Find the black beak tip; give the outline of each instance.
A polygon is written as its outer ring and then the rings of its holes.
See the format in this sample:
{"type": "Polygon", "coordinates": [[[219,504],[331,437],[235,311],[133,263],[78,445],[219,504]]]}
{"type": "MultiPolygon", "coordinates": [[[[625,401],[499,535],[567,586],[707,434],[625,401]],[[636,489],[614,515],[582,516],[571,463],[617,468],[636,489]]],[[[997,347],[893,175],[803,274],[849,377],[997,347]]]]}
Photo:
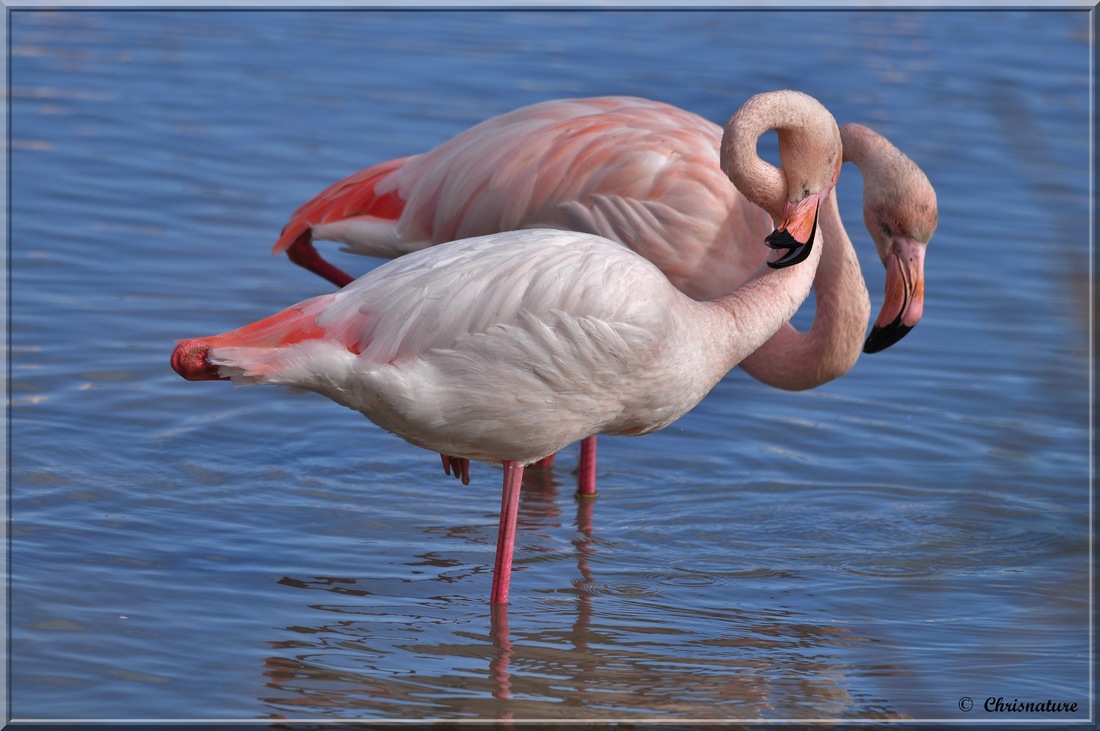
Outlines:
{"type": "Polygon", "coordinates": [[[903,338],[912,328],[895,322],[883,327],[873,327],[864,344],[863,352],[869,354],[878,353],[893,345],[903,338]]]}
{"type": "Polygon", "coordinates": [[[791,247],[787,253],[779,259],[773,262],[767,262],[768,266],[774,269],[780,269],[797,264],[805,260],[809,255],[812,249],[812,243],[798,244],[791,247]]]}
{"type": "Polygon", "coordinates": [[[782,269],[802,262],[810,255],[818,224],[818,214],[819,208],[815,208],[812,227],[806,243],[800,242],[787,230],[775,230],[765,238],[765,244],[774,249],[788,249],[787,253],[779,259],[773,262],[768,262],[768,266],[774,269],[782,269]]]}

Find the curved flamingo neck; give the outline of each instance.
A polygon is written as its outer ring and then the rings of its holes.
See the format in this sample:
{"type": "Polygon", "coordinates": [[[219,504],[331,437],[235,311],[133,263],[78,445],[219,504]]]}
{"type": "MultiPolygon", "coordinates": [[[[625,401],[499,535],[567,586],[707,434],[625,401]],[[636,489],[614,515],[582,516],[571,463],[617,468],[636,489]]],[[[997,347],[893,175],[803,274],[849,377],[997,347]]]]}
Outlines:
{"type": "Polygon", "coordinates": [[[725,128],[721,144],[720,161],[723,170],[738,189],[752,202],[767,211],[777,222],[783,219],[787,203],[798,201],[831,185],[830,181],[815,181],[823,152],[834,152],[839,160],[841,148],[840,134],[830,113],[811,97],[796,91],[784,91],[757,95],[748,100],[730,119],[725,128]],[[777,130],[782,168],[777,168],[759,157],[757,147],[759,138],[769,130],[777,130]]]}
{"type": "MultiPolygon", "coordinates": [[[[813,246],[808,260],[783,269],[760,268],[748,282],[723,297],[695,304],[708,310],[710,317],[708,325],[710,336],[705,341],[711,352],[709,361],[714,365],[719,378],[763,346],[795,313],[808,295],[817,269],[822,259],[821,246],[813,246]]],[[[779,257],[782,252],[775,252],[771,258],[779,257]]]]}
{"type": "Polygon", "coordinates": [[[738,115],[734,115],[729,122],[722,140],[721,159],[723,170],[741,193],[750,201],[769,213],[774,220],[779,218],[785,202],[787,186],[780,169],[761,159],[757,153],[757,144],[760,136],[770,129],[769,125],[758,117],[752,116],[737,126],[738,115]]]}
{"type": "Polygon", "coordinates": [[[861,352],[871,312],[871,305],[856,253],[841,221],[834,189],[824,201],[820,212],[821,238],[824,249],[814,282],[815,316],[809,331],[800,332],[789,323],[784,324],[767,342],[740,363],[745,371],[767,385],[787,390],[804,390],[818,386],[845,374],[853,367],[861,352]]]}

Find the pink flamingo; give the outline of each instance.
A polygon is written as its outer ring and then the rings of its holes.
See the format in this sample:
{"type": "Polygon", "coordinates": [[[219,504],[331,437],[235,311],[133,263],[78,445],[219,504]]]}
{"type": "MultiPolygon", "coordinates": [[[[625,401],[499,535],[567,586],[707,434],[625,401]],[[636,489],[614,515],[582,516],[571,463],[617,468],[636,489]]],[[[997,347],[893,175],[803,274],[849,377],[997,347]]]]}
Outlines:
{"type": "MultiPolygon", "coordinates": [[[[352,278],[319,256],[313,239],[336,240],[351,252],[388,259],[453,239],[537,226],[595,233],[620,242],[655,263],[677,288],[697,300],[713,299],[744,283],[763,262],[766,251],[751,244],[772,229],[768,214],[726,183],[717,164],[723,129],[703,118],[667,104],[637,98],[611,97],[543,102],[487,120],[426,153],[381,163],[339,181],[296,210],[272,250],[342,287],[352,278]]],[[[826,239],[842,242],[828,250],[815,282],[816,313],[812,329],[802,334],[788,324],[740,366],[753,377],[779,389],[798,390],[816,387],[851,370],[861,351],[876,352],[896,342],[919,320],[922,308],[924,249],[935,228],[935,194],[921,170],[884,138],[861,126],[841,127],[846,157],[866,172],[865,213],[868,228],[887,268],[886,299],[864,347],[870,304],[859,265],[833,199],[823,212],[821,226],[826,239]],[[875,191],[885,186],[896,195],[878,201],[875,191]]],[[[595,493],[596,437],[582,441],[578,472],[578,493],[595,493]]],[[[468,482],[468,461],[442,456],[445,471],[468,482]]]]}
{"type": "Polygon", "coordinates": [[[320,392],[415,445],[450,456],[504,464],[502,503],[491,602],[507,602],[519,495],[523,468],[593,434],[643,435],[661,429],[687,412],[734,366],[776,333],[808,295],[823,247],[815,245],[819,205],[832,188],[841,164],[840,132],[828,111],[809,95],[786,90],[754,96],[730,118],[722,144],[722,163],[731,181],[774,218],[778,226],[765,242],[788,253],[762,267],[749,282],[718,298],[700,302],[683,295],[651,262],[609,239],[575,231],[528,229],[460,240],[412,253],[383,265],[336,292],[304,301],[261,321],[221,335],[181,341],[171,356],[174,369],[189,380],[231,379],[237,383],[276,384],[320,392]],[[758,159],[757,139],[769,128],[778,130],[782,170],[758,159]]]}

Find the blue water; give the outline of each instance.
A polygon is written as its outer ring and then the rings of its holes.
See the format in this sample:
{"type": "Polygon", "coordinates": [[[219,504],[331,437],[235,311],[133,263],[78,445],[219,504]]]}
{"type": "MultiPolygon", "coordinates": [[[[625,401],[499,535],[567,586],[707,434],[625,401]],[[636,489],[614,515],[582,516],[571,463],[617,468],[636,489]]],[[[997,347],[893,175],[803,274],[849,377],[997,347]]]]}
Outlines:
{"type": "MultiPolygon", "coordinates": [[[[22,719],[625,719],[629,720],[764,719],[1080,720],[1090,717],[1090,333],[1089,102],[1090,16],[1085,12],[61,11],[11,12],[10,715],[22,719]],[[751,93],[787,86],[816,95],[839,119],[876,127],[923,167],[938,191],[941,224],[928,252],[925,318],[907,338],[837,381],[807,393],[779,393],[734,370],[694,411],[656,436],[601,440],[599,500],[586,508],[572,498],[574,450],[525,482],[510,606],[491,617],[489,596],[501,472],[478,464],[468,488],[442,477],[438,460],[318,396],[181,381],[167,365],[174,339],[225,331],[329,288],[268,250],[292,209],[330,183],[368,164],[425,150],[484,118],[546,98],[613,94],[647,95],[723,122],[751,93]],[[1077,712],[1045,714],[985,711],[985,699],[1077,703],[1077,712]]],[[[859,175],[843,175],[838,194],[877,310],[884,273],[861,224],[859,175]]],[[[378,264],[326,248],[336,263],[358,273],[378,264]]]]}

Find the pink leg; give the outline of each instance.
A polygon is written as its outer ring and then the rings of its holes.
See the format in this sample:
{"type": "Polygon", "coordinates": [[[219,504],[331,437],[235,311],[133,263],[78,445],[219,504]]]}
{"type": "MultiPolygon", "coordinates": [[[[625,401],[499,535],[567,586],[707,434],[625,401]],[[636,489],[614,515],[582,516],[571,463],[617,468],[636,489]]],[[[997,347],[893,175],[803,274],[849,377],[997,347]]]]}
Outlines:
{"type": "Polygon", "coordinates": [[[494,682],[493,696],[505,700],[510,699],[510,678],[509,667],[513,652],[508,621],[507,604],[492,604],[490,610],[490,637],[497,653],[490,663],[491,676],[494,682]]]}
{"type": "Polygon", "coordinates": [[[553,454],[549,456],[535,462],[531,466],[538,468],[547,468],[551,467],[557,454],[553,454]]]}
{"type": "Polygon", "coordinates": [[[507,603],[510,584],[510,577],[513,559],[519,501],[524,467],[515,462],[505,460],[501,510],[491,597],[492,604],[507,603]]]}
{"type": "Polygon", "coordinates": [[[596,436],[591,436],[584,439],[581,443],[577,477],[578,487],[577,494],[582,497],[594,498],[597,494],[595,485],[596,479],[596,436]]]}
{"type": "Polygon", "coordinates": [[[322,258],[317,252],[308,231],[295,240],[287,250],[288,258],[296,264],[322,277],[341,288],[354,281],[352,277],[322,258]]]}

